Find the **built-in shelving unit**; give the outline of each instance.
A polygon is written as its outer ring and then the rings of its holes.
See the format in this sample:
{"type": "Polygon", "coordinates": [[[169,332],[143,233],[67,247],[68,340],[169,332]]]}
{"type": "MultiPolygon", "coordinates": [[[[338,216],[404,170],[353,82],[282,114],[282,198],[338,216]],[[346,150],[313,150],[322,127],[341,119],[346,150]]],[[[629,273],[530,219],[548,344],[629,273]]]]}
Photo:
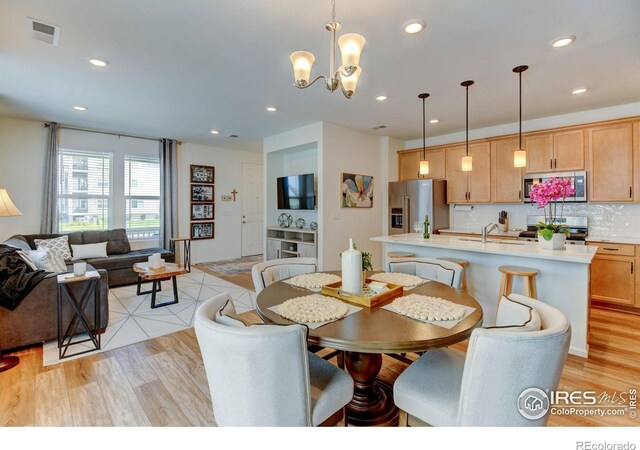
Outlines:
{"type": "Polygon", "coordinates": [[[266,232],[266,238],[267,248],[266,259],[269,260],[283,258],[306,257],[317,258],[317,231],[309,229],[288,228],[278,227],[267,227],[266,232]]]}

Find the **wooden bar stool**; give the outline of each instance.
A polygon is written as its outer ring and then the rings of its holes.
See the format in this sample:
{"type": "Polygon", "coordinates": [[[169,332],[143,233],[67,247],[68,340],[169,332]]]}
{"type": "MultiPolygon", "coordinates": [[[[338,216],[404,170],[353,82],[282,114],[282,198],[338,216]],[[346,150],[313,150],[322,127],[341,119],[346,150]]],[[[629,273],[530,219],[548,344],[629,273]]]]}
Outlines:
{"type": "Polygon", "coordinates": [[[502,273],[501,278],[499,298],[498,301],[504,296],[508,296],[512,290],[513,277],[518,276],[523,277],[524,295],[531,298],[537,298],[535,282],[535,277],[538,273],[537,270],[525,267],[513,266],[501,266],[497,269],[502,273]]]}
{"type": "Polygon", "coordinates": [[[438,258],[438,259],[455,263],[461,265],[463,268],[461,283],[461,288],[460,288],[462,292],[467,292],[466,275],[469,266],[469,262],[466,260],[461,259],[457,258],[452,258],[445,257],[441,258],[438,258]]]}
{"type": "Polygon", "coordinates": [[[391,252],[388,252],[387,255],[390,258],[408,258],[417,256],[413,253],[407,252],[400,252],[395,251],[391,252]]]}

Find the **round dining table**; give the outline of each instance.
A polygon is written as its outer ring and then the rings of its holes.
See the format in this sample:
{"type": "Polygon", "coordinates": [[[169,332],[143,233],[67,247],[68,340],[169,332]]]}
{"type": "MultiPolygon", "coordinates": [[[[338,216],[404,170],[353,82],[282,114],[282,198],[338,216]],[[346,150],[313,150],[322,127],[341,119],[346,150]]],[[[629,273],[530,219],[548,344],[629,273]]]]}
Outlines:
{"type": "MultiPolygon", "coordinates": [[[[442,298],[458,304],[476,309],[450,329],[429,323],[422,322],[381,308],[391,303],[391,299],[372,307],[364,307],[359,311],[343,318],[314,329],[309,329],[308,340],[309,344],[345,351],[345,368],[354,380],[354,394],[352,400],[347,406],[347,423],[351,426],[392,426],[398,424],[398,410],[393,401],[393,389],[391,384],[378,378],[382,363],[382,355],[426,351],[451,345],[466,340],[474,329],[482,324],[483,314],[480,304],[468,294],[437,281],[429,281],[406,292],[442,298]]],[[[269,309],[289,299],[312,294],[309,290],[291,285],[283,281],[278,281],[265,288],[257,297],[256,311],[265,323],[286,324],[294,323],[269,309]]],[[[340,275],[340,271],[328,272],[340,275]]]]}

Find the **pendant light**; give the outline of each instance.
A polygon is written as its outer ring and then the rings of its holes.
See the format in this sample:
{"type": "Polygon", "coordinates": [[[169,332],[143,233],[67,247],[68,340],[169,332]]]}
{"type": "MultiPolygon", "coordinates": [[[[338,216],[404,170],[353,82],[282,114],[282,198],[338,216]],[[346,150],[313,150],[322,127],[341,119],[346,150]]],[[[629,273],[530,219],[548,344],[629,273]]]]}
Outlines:
{"type": "Polygon", "coordinates": [[[518,66],[513,69],[513,72],[518,74],[519,78],[519,142],[518,149],[514,153],[514,167],[526,167],[526,151],[523,146],[522,141],[522,73],[528,69],[528,66],[522,65],[523,66],[518,66]]]}
{"type": "Polygon", "coordinates": [[[422,119],[423,123],[423,149],[422,158],[420,162],[419,171],[419,176],[428,175],[429,173],[429,162],[426,158],[426,132],[425,109],[425,100],[429,97],[430,93],[422,93],[418,96],[422,101],[422,109],[423,115],[422,119]]]}
{"type": "Polygon", "coordinates": [[[472,158],[469,154],[469,141],[468,137],[469,133],[469,122],[468,118],[469,114],[468,99],[468,87],[474,84],[474,80],[468,80],[461,83],[461,87],[462,86],[466,88],[466,134],[465,147],[466,145],[465,157],[462,158],[462,171],[467,172],[472,171],[472,158]]]}

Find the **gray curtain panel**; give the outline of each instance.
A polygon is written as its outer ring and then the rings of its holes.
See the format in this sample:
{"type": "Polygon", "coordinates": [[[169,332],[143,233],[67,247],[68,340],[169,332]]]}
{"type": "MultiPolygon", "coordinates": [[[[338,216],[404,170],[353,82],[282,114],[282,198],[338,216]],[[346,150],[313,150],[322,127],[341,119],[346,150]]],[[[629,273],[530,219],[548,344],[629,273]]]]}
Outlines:
{"type": "Polygon", "coordinates": [[[44,176],[44,185],[43,214],[40,233],[44,234],[58,233],[58,157],[59,153],[58,132],[59,130],[58,123],[48,123],[49,135],[47,143],[44,176]]]}
{"type": "MultiPolygon", "coordinates": [[[[170,238],[177,237],[178,227],[178,178],[177,155],[178,141],[169,139],[160,139],[160,158],[162,185],[161,200],[161,215],[160,242],[165,249],[170,249],[170,238]]],[[[176,262],[179,258],[176,254],[176,262]]]]}

